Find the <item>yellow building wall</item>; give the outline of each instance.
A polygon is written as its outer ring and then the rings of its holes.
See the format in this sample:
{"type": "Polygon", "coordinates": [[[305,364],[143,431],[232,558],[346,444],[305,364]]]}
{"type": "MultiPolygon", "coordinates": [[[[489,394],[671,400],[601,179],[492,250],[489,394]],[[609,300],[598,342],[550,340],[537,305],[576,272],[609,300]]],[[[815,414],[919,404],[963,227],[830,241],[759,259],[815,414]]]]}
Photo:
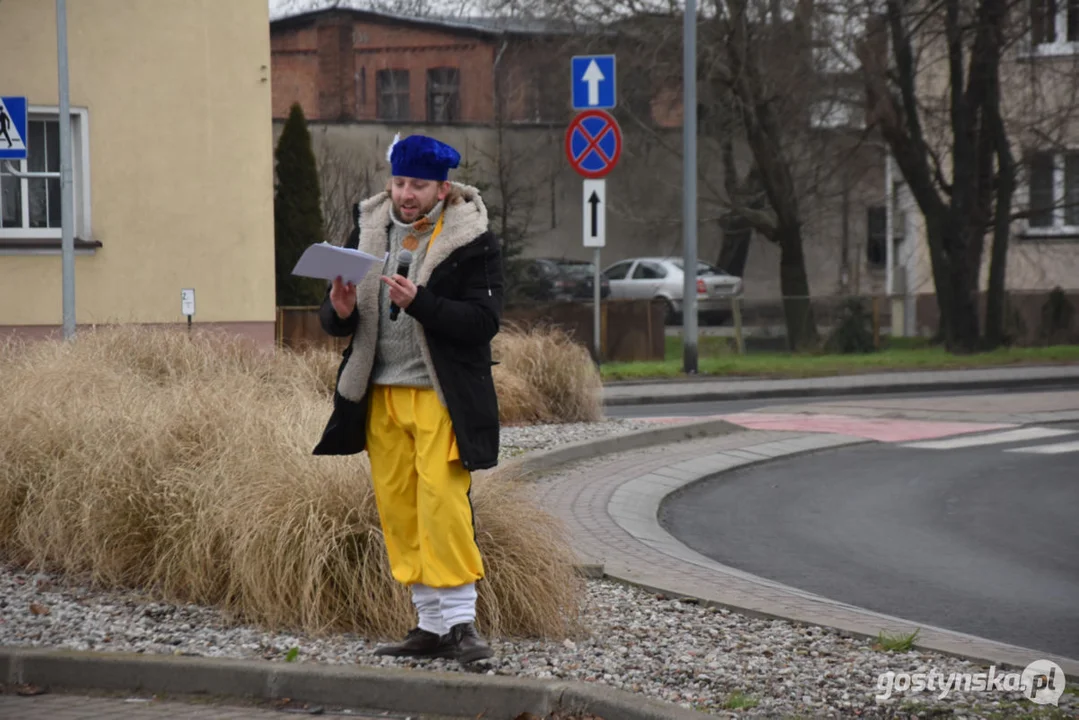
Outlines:
{"type": "MultiPolygon", "coordinates": [[[[68,43],[71,106],[88,109],[92,236],[104,244],[93,254],[76,257],[76,300],[78,324],[119,322],[184,323],[180,300],[182,287],[196,289],[196,323],[268,323],[270,339],[275,315],[273,217],[273,162],[268,4],[262,0],[68,0],[68,43]]],[[[55,4],[41,0],[5,0],[0,3],[0,94],[28,96],[30,105],[58,106],[55,4]]],[[[53,255],[0,255],[0,326],[56,326],[62,322],[61,258],[53,255]]]]}

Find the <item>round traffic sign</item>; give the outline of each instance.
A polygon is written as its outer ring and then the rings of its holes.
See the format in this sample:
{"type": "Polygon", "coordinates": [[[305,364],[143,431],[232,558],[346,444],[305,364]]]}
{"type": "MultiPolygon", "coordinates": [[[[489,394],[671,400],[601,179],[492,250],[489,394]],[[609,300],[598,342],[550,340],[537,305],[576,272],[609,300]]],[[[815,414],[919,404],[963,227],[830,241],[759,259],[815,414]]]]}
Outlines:
{"type": "Polygon", "coordinates": [[[574,170],[586,178],[600,178],[608,174],[618,162],[622,149],[622,136],[618,123],[609,113],[603,110],[594,109],[582,112],[575,117],[568,127],[565,138],[565,148],[567,157],[574,170]]]}

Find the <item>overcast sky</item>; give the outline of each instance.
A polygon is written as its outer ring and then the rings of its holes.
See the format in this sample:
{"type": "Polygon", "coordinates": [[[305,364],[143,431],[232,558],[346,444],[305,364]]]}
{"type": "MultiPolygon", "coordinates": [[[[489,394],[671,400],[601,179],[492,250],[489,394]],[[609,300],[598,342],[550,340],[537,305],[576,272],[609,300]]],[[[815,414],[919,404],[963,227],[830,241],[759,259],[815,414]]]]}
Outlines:
{"type": "Polygon", "coordinates": [[[327,5],[334,4],[329,0],[268,0],[271,19],[276,18],[282,15],[304,10],[309,8],[314,9],[327,5]]]}

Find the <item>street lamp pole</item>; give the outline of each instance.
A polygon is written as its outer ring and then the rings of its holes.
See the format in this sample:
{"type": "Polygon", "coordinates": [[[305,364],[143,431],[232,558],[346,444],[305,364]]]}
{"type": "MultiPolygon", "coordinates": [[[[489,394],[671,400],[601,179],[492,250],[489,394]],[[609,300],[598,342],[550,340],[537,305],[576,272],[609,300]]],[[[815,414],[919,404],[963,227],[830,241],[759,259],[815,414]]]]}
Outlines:
{"type": "Polygon", "coordinates": [[[696,297],[697,239],[697,122],[696,49],[696,0],[686,0],[683,35],[684,54],[683,127],[683,221],[684,279],[682,307],[684,370],[687,374],[696,374],[698,367],[698,322],[696,297]]]}
{"type": "Polygon", "coordinates": [[[73,180],[72,143],[68,69],[66,0],[56,0],[59,103],[61,221],[62,228],[61,245],[62,256],[63,316],[63,336],[65,340],[72,338],[76,329],[75,308],[75,293],[73,180]]]}

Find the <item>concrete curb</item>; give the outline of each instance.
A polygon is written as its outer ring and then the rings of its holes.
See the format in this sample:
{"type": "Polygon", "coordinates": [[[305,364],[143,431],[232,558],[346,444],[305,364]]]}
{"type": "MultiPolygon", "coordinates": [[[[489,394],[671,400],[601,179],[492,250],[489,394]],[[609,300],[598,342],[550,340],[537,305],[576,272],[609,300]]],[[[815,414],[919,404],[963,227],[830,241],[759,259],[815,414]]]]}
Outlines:
{"type": "Polygon", "coordinates": [[[684,422],[561,445],[549,450],[531,453],[501,462],[501,467],[508,471],[524,474],[540,474],[570,463],[641,448],[668,444],[705,437],[713,437],[745,431],[743,427],[718,418],[684,422]]]}
{"type": "MultiPolygon", "coordinates": [[[[833,381],[837,378],[809,378],[798,381],[772,381],[787,384],[774,387],[741,388],[733,387],[716,390],[696,389],[688,386],[684,391],[674,391],[667,393],[648,393],[604,398],[604,407],[757,399],[809,398],[813,397],[977,390],[994,390],[1024,388],[1079,387],[1079,369],[1074,374],[1028,378],[1012,377],[958,379],[942,381],[929,376],[919,380],[893,381],[883,380],[858,384],[858,375],[842,376],[842,384],[829,385],[822,382],[814,387],[813,381],[833,381]]],[[[731,385],[761,382],[749,380],[729,381],[731,385]]],[[[705,381],[693,380],[681,380],[676,382],[690,384],[705,381]]],[[[663,383],[650,383],[655,386],[663,383]]]]}
{"type": "Polygon", "coordinates": [[[134,691],[185,696],[206,696],[268,701],[290,698],[297,701],[403,713],[424,713],[486,718],[490,720],[512,720],[527,711],[542,717],[556,711],[591,713],[607,720],[701,720],[709,716],[607,687],[580,682],[552,681],[464,673],[363,668],[350,665],[292,664],[257,661],[134,654],[61,651],[0,647],[0,682],[70,690],[134,691]]]}

